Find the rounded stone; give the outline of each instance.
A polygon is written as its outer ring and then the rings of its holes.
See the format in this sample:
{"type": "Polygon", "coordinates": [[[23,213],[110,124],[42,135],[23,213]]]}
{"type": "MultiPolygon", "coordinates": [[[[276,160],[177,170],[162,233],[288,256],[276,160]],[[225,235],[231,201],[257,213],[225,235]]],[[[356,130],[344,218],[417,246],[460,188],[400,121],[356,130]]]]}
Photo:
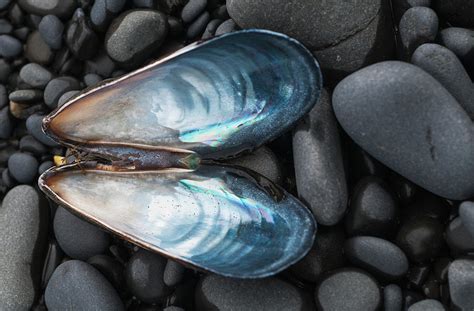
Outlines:
{"type": "Polygon", "coordinates": [[[31,62],[36,63],[43,65],[48,65],[53,61],[54,57],[54,53],[49,46],[43,39],[39,31],[33,31],[28,37],[26,42],[25,53],[26,58],[31,62]]]}
{"type": "Polygon", "coordinates": [[[408,311],[428,311],[426,310],[433,311],[445,311],[445,309],[443,305],[438,301],[433,299],[426,299],[421,301],[420,301],[413,304],[408,308],[408,311]]]}
{"type": "Polygon", "coordinates": [[[374,157],[398,173],[424,188],[442,197],[460,200],[474,196],[474,136],[471,119],[453,97],[437,80],[421,69],[413,65],[396,61],[388,61],[369,66],[349,76],[339,83],[334,92],[333,99],[333,106],[338,121],[353,140],[374,157]]]}
{"type": "Polygon", "coordinates": [[[452,253],[457,255],[462,254],[466,254],[474,252],[474,238],[468,230],[464,225],[461,217],[455,217],[449,224],[446,229],[445,236],[446,241],[452,252],[452,253]]]}
{"type": "Polygon", "coordinates": [[[72,0],[40,0],[42,1],[34,0],[18,0],[18,3],[22,9],[31,14],[38,15],[42,16],[50,14],[58,16],[60,18],[66,18],[70,16],[76,6],[76,1],[72,0]]]}
{"type": "Polygon", "coordinates": [[[474,203],[472,202],[464,202],[460,205],[459,210],[459,215],[463,225],[470,234],[472,239],[474,240],[474,203]]]}
{"type": "Polygon", "coordinates": [[[51,80],[47,85],[44,92],[44,100],[46,104],[51,108],[56,108],[58,103],[59,98],[65,93],[69,91],[75,90],[79,90],[81,87],[79,81],[72,77],[64,76],[66,77],[59,77],[51,80]]]}
{"type": "Polygon", "coordinates": [[[398,285],[394,284],[390,284],[390,285],[385,286],[383,293],[384,297],[384,310],[387,311],[398,311],[402,310],[403,302],[403,294],[401,289],[398,285]]]}
{"type": "Polygon", "coordinates": [[[27,83],[29,85],[34,88],[44,89],[48,83],[53,77],[53,74],[49,70],[38,64],[34,63],[29,63],[21,68],[19,75],[23,82],[27,83]]]}
{"type": "Polygon", "coordinates": [[[399,33],[404,51],[404,57],[409,60],[416,48],[425,43],[432,42],[436,37],[438,30],[439,23],[437,15],[431,8],[425,7],[413,7],[405,12],[400,21],[399,33]]]}
{"type": "Polygon", "coordinates": [[[28,131],[29,134],[33,136],[42,143],[48,146],[53,147],[58,146],[58,144],[50,138],[43,132],[42,128],[42,124],[43,118],[46,116],[42,115],[34,114],[30,116],[29,116],[27,120],[26,121],[26,127],[28,131]]]}
{"type": "Polygon", "coordinates": [[[68,256],[75,259],[86,260],[93,256],[105,253],[109,245],[110,239],[109,235],[95,226],[83,220],[61,207],[59,207],[56,212],[54,219],[54,234],[59,245],[68,256]]]}
{"type": "Polygon", "coordinates": [[[439,39],[440,43],[455,53],[464,65],[466,69],[471,76],[472,80],[474,77],[474,59],[472,55],[474,48],[474,30],[463,28],[454,27],[450,27],[442,30],[439,35],[439,39]]]}
{"type": "Polygon", "coordinates": [[[13,58],[17,56],[22,52],[23,48],[22,44],[19,40],[9,35],[0,35],[0,57],[9,58],[13,58]]]}
{"type": "Polygon", "coordinates": [[[29,154],[25,153],[16,153],[12,154],[8,160],[8,168],[11,175],[14,179],[20,183],[28,184],[33,182],[36,176],[39,164],[35,157],[29,154]]]}
{"type": "Polygon", "coordinates": [[[227,19],[227,20],[221,23],[217,28],[215,32],[215,34],[216,36],[232,32],[237,30],[238,28],[237,24],[231,19],[227,19]]]}
{"type": "Polygon", "coordinates": [[[466,259],[458,259],[453,261],[449,267],[448,272],[449,291],[452,302],[454,305],[463,310],[474,310],[474,295],[471,294],[474,292],[474,260],[466,259]]]}
{"type": "Polygon", "coordinates": [[[189,25],[186,34],[187,39],[192,39],[202,35],[206,27],[210,20],[210,14],[206,11],[200,15],[193,23],[189,25]]]}
{"type": "Polygon", "coordinates": [[[54,15],[47,15],[42,18],[40,23],[38,26],[38,30],[42,37],[45,42],[53,49],[60,49],[62,45],[62,37],[64,29],[64,25],[58,17],[54,15]]]}
{"type": "Polygon", "coordinates": [[[193,21],[195,19],[203,12],[206,7],[207,3],[207,0],[190,0],[184,7],[182,11],[181,12],[181,19],[182,19],[184,23],[189,23],[193,21]]]}

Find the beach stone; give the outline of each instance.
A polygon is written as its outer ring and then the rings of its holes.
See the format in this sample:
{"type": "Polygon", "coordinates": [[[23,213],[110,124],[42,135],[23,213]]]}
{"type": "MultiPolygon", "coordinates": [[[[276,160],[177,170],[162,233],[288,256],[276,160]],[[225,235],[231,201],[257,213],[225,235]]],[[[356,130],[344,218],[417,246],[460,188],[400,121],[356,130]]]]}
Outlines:
{"type": "Polygon", "coordinates": [[[76,6],[76,0],[40,0],[42,1],[34,0],[18,0],[18,3],[22,9],[29,13],[42,16],[50,14],[55,15],[61,18],[68,18],[73,12],[76,6]]]}
{"type": "Polygon", "coordinates": [[[97,52],[101,44],[99,38],[92,29],[88,26],[88,21],[84,12],[82,9],[77,9],[74,14],[71,20],[68,24],[65,35],[65,40],[70,51],[80,60],[85,60],[93,58],[97,52]]]}
{"type": "Polygon", "coordinates": [[[48,65],[53,61],[54,57],[54,53],[49,46],[43,39],[39,31],[33,31],[28,37],[26,43],[25,51],[25,55],[28,60],[33,63],[37,63],[43,65],[48,65]]]}
{"type": "Polygon", "coordinates": [[[12,133],[14,124],[11,119],[9,111],[9,107],[8,106],[0,109],[0,139],[8,139],[12,133]]]}
{"type": "Polygon", "coordinates": [[[222,22],[222,20],[216,19],[212,19],[207,25],[202,36],[202,39],[207,39],[213,37],[215,33],[217,28],[222,22]]]}
{"type": "Polygon", "coordinates": [[[450,27],[442,30],[439,35],[439,39],[440,43],[455,53],[464,65],[466,69],[470,75],[472,80],[474,77],[474,59],[472,56],[474,52],[474,30],[468,29],[466,28],[450,27]]]}
{"type": "Polygon", "coordinates": [[[217,28],[215,32],[215,34],[216,36],[232,32],[237,30],[238,28],[237,24],[231,19],[227,19],[227,20],[221,23],[217,28]]]}
{"type": "Polygon", "coordinates": [[[54,15],[47,15],[42,18],[40,23],[38,27],[38,30],[42,37],[45,42],[53,49],[60,49],[62,45],[62,37],[64,29],[64,25],[58,17],[54,15]]]}
{"type": "Polygon", "coordinates": [[[438,301],[433,299],[426,299],[415,303],[408,308],[408,311],[428,311],[426,310],[435,311],[445,311],[445,309],[443,305],[438,301]]]}
{"type": "Polygon", "coordinates": [[[468,230],[464,225],[462,219],[459,217],[455,217],[449,224],[446,229],[445,235],[446,241],[452,252],[457,255],[462,254],[466,254],[474,252],[474,238],[468,230]]]}
{"type": "Polygon", "coordinates": [[[60,77],[52,79],[47,85],[44,92],[44,100],[45,104],[52,108],[56,108],[60,97],[65,93],[69,91],[81,89],[80,82],[76,79],[72,77],[66,76],[62,76],[64,77],[60,77]]]}
{"type": "Polygon", "coordinates": [[[9,97],[10,101],[16,102],[19,103],[34,103],[39,101],[42,100],[43,96],[43,92],[40,90],[30,89],[26,89],[24,90],[17,90],[13,92],[10,93],[9,97]]]}
{"type": "Polygon", "coordinates": [[[302,120],[293,133],[293,152],[295,167],[296,183],[299,197],[312,211],[317,222],[323,225],[333,225],[339,222],[344,215],[347,205],[347,187],[337,124],[331,104],[331,97],[327,90],[324,90],[318,102],[306,117],[302,120]]]}
{"type": "Polygon", "coordinates": [[[189,25],[186,34],[187,39],[192,39],[202,35],[206,27],[210,20],[210,14],[206,11],[200,15],[193,23],[189,25]]]}
{"type": "Polygon", "coordinates": [[[190,0],[184,7],[182,11],[181,12],[181,19],[182,19],[184,23],[189,23],[196,19],[199,15],[203,12],[207,5],[207,0],[190,0]]]}
{"type": "Polygon", "coordinates": [[[449,290],[451,299],[453,304],[462,310],[470,310],[474,309],[474,295],[471,294],[474,292],[474,260],[466,259],[458,259],[453,261],[449,267],[448,272],[449,290]]]}
{"type": "Polygon", "coordinates": [[[33,182],[36,176],[39,164],[35,157],[29,154],[25,153],[16,153],[11,155],[8,161],[8,168],[11,175],[14,179],[20,183],[24,183],[27,184],[33,182]]]}
{"type": "Polygon", "coordinates": [[[459,210],[459,215],[463,225],[465,228],[470,234],[474,241],[474,203],[472,202],[464,202],[460,205],[459,210]]]}
{"type": "Polygon", "coordinates": [[[29,116],[27,120],[26,121],[26,127],[28,131],[28,133],[37,139],[37,140],[46,145],[52,147],[58,146],[58,144],[46,135],[42,130],[42,122],[45,115],[34,114],[30,116],[29,116]]]}
{"type": "Polygon", "coordinates": [[[9,35],[0,35],[0,57],[9,58],[13,58],[17,56],[22,52],[23,48],[23,47],[20,41],[14,37],[13,37],[9,35]]]}
{"type": "Polygon", "coordinates": [[[49,70],[42,66],[38,64],[34,63],[29,63],[21,68],[19,75],[23,82],[27,83],[29,85],[34,88],[44,89],[49,81],[53,78],[53,74],[49,70]]]}
{"type": "Polygon", "coordinates": [[[453,97],[438,81],[421,69],[411,64],[395,61],[388,61],[369,66],[351,75],[339,83],[334,92],[333,105],[336,117],[349,136],[366,151],[387,166],[418,185],[442,197],[460,200],[472,197],[474,193],[474,138],[471,119],[453,97]]]}
{"type": "Polygon", "coordinates": [[[179,263],[175,261],[169,259],[166,264],[163,277],[164,283],[168,286],[172,287],[177,285],[177,284],[181,282],[184,276],[185,269],[182,264],[179,263]]]}
{"type": "Polygon", "coordinates": [[[90,20],[95,29],[102,31],[106,29],[110,22],[117,14],[121,12],[127,0],[96,0],[92,5],[90,13],[90,20]]]}
{"type": "Polygon", "coordinates": [[[403,302],[403,294],[401,289],[398,285],[394,284],[390,284],[386,286],[385,287],[383,291],[384,299],[384,310],[387,311],[400,311],[402,310],[403,302]]]}
{"type": "Polygon", "coordinates": [[[430,8],[424,7],[413,7],[406,11],[400,20],[399,31],[403,49],[403,53],[402,58],[409,60],[414,51],[422,44],[432,42],[436,37],[438,30],[439,22],[435,11],[430,8]]]}

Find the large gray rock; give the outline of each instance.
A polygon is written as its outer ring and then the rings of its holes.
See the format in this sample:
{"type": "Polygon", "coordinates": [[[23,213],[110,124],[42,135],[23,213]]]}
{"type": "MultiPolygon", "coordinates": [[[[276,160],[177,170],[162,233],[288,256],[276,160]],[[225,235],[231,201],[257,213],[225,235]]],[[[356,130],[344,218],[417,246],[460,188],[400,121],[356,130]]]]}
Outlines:
{"type": "Polygon", "coordinates": [[[390,13],[388,0],[352,0],[348,1],[332,0],[268,0],[264,1],[244,0],[227,0],[227,8],[231,17],[241,28],[262,28],[284,33],[299,40],[310,49],[320,62],[328,80],[336,80],[364,66],[390,57],[394,47],[390,13]]]}
{"type": "Polygon", "coordinates": [[[27,310],[31,308],[35,298],[35,290],[39,285],[47,236],[47,206],[42,206],[39,195],[32,186],[22,185],[10,190],[4,198],[0,211],[0,265],[0,310],[27,310]]]}
{"type": "Polygon", "coordinates": [[[318,223],[325,225],[334,225],[343,217],[347,206],[347,188],[337,125],[331,103],[331,97],[325,89],[318,102],[305,119],[303,119],[293,133],[293,150],[297,188],[300,199],[310,207],[318,223]]]}
{"type": "Polygon", "coordinates": [[[355,142],[377,159],[398,173],[424,188],[440,196],[452,199],[465,199],[474,196],[474,134],[471,120],[454,98],[438,81],[421,69],[408,63],[390,61],[376,64],[363,69],[346,78],[336,87],[333,97],[333,106],[338,121],[355,142]]]}

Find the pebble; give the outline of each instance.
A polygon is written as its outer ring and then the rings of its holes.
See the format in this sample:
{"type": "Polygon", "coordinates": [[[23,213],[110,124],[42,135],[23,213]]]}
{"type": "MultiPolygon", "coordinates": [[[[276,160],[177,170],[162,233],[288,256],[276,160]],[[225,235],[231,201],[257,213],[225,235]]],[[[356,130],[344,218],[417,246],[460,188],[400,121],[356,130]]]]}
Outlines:
{"type": "Polygon", "coordinates": [[[458,259],[453,261],[449,267],[448,272],[449,291],[452,302],[454,305],[463,310],[474,310],[474,295],[471,294],[474,292],[474,260],[466,259],[458,259]]]}
{"type": "Polygon", "coordinates": [[[178,37],[183,33],[184,29],[184,27],[181,20],[177,18],[172,16],[168,16],[168,29],[169,27],[168,35],[171,37],[178,37]]]}
{"type": "Polygon", "coordinates": [[[42,263],[40,259],[47,242],[47,222],[46,207],[41,205],[40,196],[33,187],[26,185],[20,185],[10,190],[4,198],[0,210],[0,226],[2,233],[0,244],[1,251],[0,256],[0,272],[2,280],[0,284],[0,310],[29,310],[33,305],[35,298],[35,288],[39,288],[39,283],[41,275],[42,263]]]}
{"type": "Polygon", "coordinates": [[[115,15],[119,13],[123,8],[127,0],[96,0],[92,5],[90,13],[90,20],[92,24],[97,30],[102,31],[106,30],[106,28],[115,15]]]}
{"type": "Polygon", "coordinates": [[[46,105],[53,109],[57,107],[58,101],[61,96],[65,93],[72,90],[77,90],[81,89],[80,82],[76,79],[72,77],[65,76],[52,79],[47,85],[44,92],[44,101],[46,105]]]}
{"type": "Polygon", "coordinates": [[[474,238],[471,234],[466,228],[463,224],[461,217],[455,217],[449,224],[446,229],[445,235],[446,241],[451,250],[452,253],[457,255],[462,254],[466,254],[474,251],[474,238]]]}
{"type": "Polygon", "coordinates": [[[181,19],[182,19],[184,23],[190,23],[198,17],[205,9],[207,5],[207,0],[190,0],[184,7],[181,13],[181,19]]]}
{"type": "Polygon", "coordinates": [[[311,303],[304,293],[296,287],[277,278],[272,277],[263,279],[247,280],[231,279],[211,274],[201,278],[197,286],[195,296],[196,310],[231,310],[235,311],[256,310],[266,311],[275,310],[308,310],[312,309],[311,303]]]}
{"type": "Polygon", "coordinates": [[[367,236],[356,236],[345,241],[344,248],[344,254],[354,265],[362,268],[384,279],[394,280],[402,278],[407,272],[409,267],[409,263],[407,257],[399,247],[387,240],[375,237],[367,236]]]}
{"type": "Polygon", "coordinates": [[[415,303],[408,308],[408,311],[428,311],[426,310],[433,311],[445,311],[445,309],[443,305],[438,301],[433,299],[426,299],[415,303]]]}
{"type": "Polygon", "coordinates": [[[101,76],[97,74],[91,73],[89,73],[84,76],[83,80],[87,87],[92,86],[97,84],[103,80],[101,76]]]}
{"type": "Polygon", "coordinates": [[[383,291],[384,299],[384,311],[400,311],[402,310],[403,302],[403,296],[401,288],[397,285],[395,284],[386,285],[383,291]]]}
{"type": "Polygon", "coordinates": [[[70,99],[75,95],[81,91],[76,90],[72,90],[65,93],[59,98],[58,103],[58,107],[60,107],[62,106],[70,99]]]}
{"type": "Polygon", "coordinates": [[[471,76],[471,80],[474,76],[474,59],[472,56],[474,49],[474,30],[464,28],[450,27],[442,30],[439,35],[439,39],[440,43],[455,53],[464,65],[466,69],[471,76]]]}
{"type": "Polygon", "coordinates": [[[26,127],[28,131],[29,134],[33,136],[42,143],[48,146],[53,147],[58,146],[58,144],[46,135],[42,130],[42,121],[45,116],[43,115],[34,114],[30,116],[29,116],[27,120],[26,121],[26,127]]]}
{"type": "Polygon", "coordinates": [[[459,210],[459,215],[463,225],[465,228],[470,234],[473,239],[474,239],[474,203],[472,202],[464,202],[460,205],[459,210]]]}
{"type": "Polygon", "coordinates": [[[51,161],[46,161],[42,163],[39,166],[38,170],[38,174],[40,175],[48,169],[54,166],[54,163],[51,161]]]}
{"type": "Polygon", "coordinates": [[[337,123],[331,104],[331,95],[324,89],[318,102],[306,117],[302,120],[293,133],[293,151],[296,181],[299,198],[311,209],[317,222],[323,225],[333,225],[339,222],[344,215],[347,205],[347,188],[337,123]]]}
{"type": "Polygon", "coordinates": [[[0,57],[9,58],[13,58],[17,56],[22,52],[23,48],[21,42],[17,39],[9,35],[0,35],[0,57]]]}
{"type": "Polygon", "coordinates": [[[42,1],[34,0],[18,0],[18,4],[28,13],[42,16],[52,14],[50,15],[55,15],[61,18],[69,18],[76,6],[76,0],[40,0],[42,1]]]}
{"type": "Polygon", "coordinates": [[[116,259],[106,255],[96,255],[88,259],[87,263],[91,265],[99,271],[114,287],[118,291],[122,290],[124,286],[124,277],[123,272],[124,268],[122,264],[116,259]]]}
{"type": "Polygon", "coordinates": [[[343,255],[343,247],[345,238],[344,229],[340,226],[332,226],[330,227],[318,226],[318,237],[315,241],[312,248],[305,257],[290,268],[293,274],[303,280],[310,282],[315,283],[327,272],[336,269],[341,268],[345,262],[345,258],[343,255]]]}
{"type": "Polygon", "coordinates": [[[0,0],[0,10],[2,10],[6,8],[7,8],[11,1],[12,0],[0,0]]]}
{"type": "Polygon", "coordinates": [[[202,35],[206,27],[210,20],[210,14],[206,11],[200,15],[193,23],[189,25],[186,34],[187,39],[192,39],[202,35]]]}
{"type": "Polygon", "coordinates": [[[110,57],[105,52],[101,50],[92,60],[85,61],[84,71],[87,73],[92,73],[97,74],[103,77],[110,77],[116,66],[110,57]]]}
{"type": "Polygon", "coordinates": [[[43,65],[48,65],[53,61],[54,57],[54,53],[49,46],[43,39],[39,31],[34,31],[28,36],[25,48],[25,55],[27,59],[31,62],[36,63],[43,65]]]}
{"type": "Polygon", "coordinates": [[[42,18],[40,23],[38,27],[38,30],[42,37],[45,42],[53,49],[60,49],[62,45],[62,38],[64,30],[64,25],[58,17],[54,15],[47,15],[42,18]]]}
{"type": "Polygon", "coordinates": [[[369,66],[351,75],[338,84],[333,94],[333,106],[338,121],[351,138],[365,150],[393,170],[426,189],[442,197],[460,200],[474,196],[474,157],[470,156],[474,153],[472,121],[452,96],[438,81],[421,69],[413,65],[397,61],[388,61],[369,66]]]}
{"type": "Polygon", "coordinates": [[[345,225],[347,233],[351,236],[362,235],[367,235],[381,237],[392,237],[397,229],[399,214],[396,198],[386,183],[380,178],[373,176],[367,176],[360,180],[354,188],[349,207],[348,212],[345,217],[345,225]]]}
{"type": "Polygon", "coordinates": [[[402,223],[396,238],[396,243],[404,252],[410,260],[417,262],[422,262],[427,261],[436,257],[443,246],[443,226],[435,219],[424,216],[426,217],[412,218],[402,223]]]}
{"type": "Polygon", "coordinates": [[[437,0],[439,1],[435,1],[435,7],[436,11],[452,25],[464,27],[469,28],[474,28],[474,21],[473,17],[474,15],[474,3],[471,1],[459,0],[455,0],[443,1],[437,0]]]}
{"type": "Polygon", "coordinates": [[[162,301],[168,293],[168,289],[163,280],[163,275],[166,263],[166,259],[157,254],[141,249],[130,258],[125,270],[125,280],[132,294],[142,301],[148,303],[156,303],[162,301]]]}
{"type": "Polygon", "coordinates": [[[218,27],[222,22],[222,20],[216,19],[212,19],[207,25],[202,36],[202,39],[207,39],[213,37],[218,27]]]}
{"type": "Polygon", "coordinates": [[[22,81],[34,88],[44,89],[48,83],[53,78],[53,74],[49,70],[42,66],[38,64],[34,63],[29,63],[21,68],[19,75],[22,81]]]}
{"type": "Polygon", "coordinates": [[[2,171],[2,181],[4,185],[8,188],[11,188],[18,184],[17,183],[11,176],[9,172],[8,168],[7,168],[2,171]]]}
{"type": "Polygon", "coordinates": [[[347,268],[334,271],[321,280],[316,289],[315,293],[315,297],[318,309],[330,311],[373,311],[378,310],[382,303],[381,291],[377,282],[374,278],[362,270],[351,268],[347,268]],[[335,293],[344,293],[344,295],[335,295],[335,293]]]}
{"type": "MultiPolygon", "coordinates": [[[[229,14],[228,14],[226,5],[221,5],[213,10],[211,14],[211,18],[216,19],[225,20],[229,20],[230,18],[229,14]]],[[[234,23],[235,25],[235,22],[234,23]]]]}
{"type": "Polygon", "coordinates": [[[14,124],[13,123],[11,119],[9,111],[9,106],[0,109],[0,139],[8,139],[12,133],[14,124]]]}
{"type": "Polygon", "coordinates": [[[0,34],[10,34],[13,30],[13,26],[8,21],[4,19],[0,19],[0,34]]]}
{"type": "Polygon", "coordinates": [[[185,269],[182,264],[179,263],[169,259],[166,264],[164,271],[163,280],[166,285],[171,287],[175,286],[182,281],[184,275],[185,269]]]}
{"type": "Polygon", "coordinates": [[[54,271],[62,262],[64,258],[64,254],[57,243],[54,239],[50,239],[48,245],[46,254],[44,262],[42,278],[41,287],[43,290],[47,285],[54,271]]]}
{"type": "Polygon", "coordinates": [[[47,148],[40,142],[30,135],[24,135],[20,140],[19,145],[20,151],[28,153],[30,153],[36,156],[40,156],[46,153],[47,152],[47,148]]]}
{"type": "Polygon", "coordinates": [[[2,108],[8,105],[9,99],[8,101],[8,96],[7,91],[4,85],[0,84],[0,108],[2,108]]]}
{"type": "Polygon", "coordinates": [[[11,93],[10,93],[9,97],[10,101],[12,101],[20,103],[34,103],[39,101],[42,100],[43,96],[43,92],[40,90],[31,89],[27,89],[25,90],[17,90],[11,93]]]}
{"type": "Polygon", "coordinates": [[[7,82],[11,72],[11,67],[9,63],[7,62],[2,58],[0,58],[0,83],[4,83],[7,82]]]}
{"type": "Polygon", "coordinates": [[[101,44],[98,37],[92,29],[88,25],[88,21],[86,20],[86,16],[83,10],[79,8],[75,12],[71,20],[68,24],[65,35],[65,40],[67,45],[72,53],[80,60],[85,60],[93,58],[97,52],[101,44]]]}
{"type": "Polygon", "coordinates": [[[226,5],[229,14],[240,28],[259,28],[271,30],[286,34],[302,42],[317,58],[324,72],[325,81],[332,84],[344,76],[372,63],[378,62],[392,57],[394,49],[394,38],[388,1],[381,1],[362,0],[357,2],[339,1],[306,1],[266,0],[259,1],[251,0],[227,0],[226,5]]]}
{"type": "Polygon", "coordinates": [[[399,32],[403,49],[403,58],[409,60],[414,51],[421,45],[429,42],[433,42],[437,35],[439,22],[436,13],[431,8],[423,7],[413,7],[405,12],[400,21],[399,32]]]}
{"type": "Polygon", "coordinates": [[[237,24],[231,19],[228,19],[219,25],[216,30],[215,33],[216,36],[232,32],[237,30],[238,28],[237,24]]]}
{"type": "Polygon", "coordinates": [[[61,310],[71,310],[85,311],[92,310],[117,311],[126,310],[119,296],[113,287],[102,274],[90,265],[84,262],[77,260],[70,260],[60,265],[54,272],[49,282],[45,292],[45,300],[47,308],[52,311],[61,310]]]}
{"type": "Polygon", "coordinates": [[[35,157],[29,154],[25,153],[16,153],[11,155],[8,161],[8,167],[10,175],[17,181],[20,183],[28,184],[33,182],[36,176],[39,164],[35,157]]]}
{"type": "Polygon", "coordinates": [[[264,146],[259,148],[253,152],[227,161],[228,163],[246,168],[258,173],[269,179],[274,182],[281,185],[284,179],[282,170],[278,158],[272,151],[270,148],[264,146]]]}
{"type": "Polygon", "coordinates": [[[95,255],[102,254],[106,252],[110,242],[110,238],[108,234],[97,227],[74,215],[66,209],[59,207],[55,213],[54,222],[54,232],[58,243],[66,254],[70,257],[74,259],[86,260],[95,255]]]}
{"type": "Polygon", "coordinates": [[[21,40],[22,41],[26,41],[27,38],[30,32],[30,30],[29,28],[25,26],[25,27],[18,28],[13,31],[14,36],[21,40]]]}
{"type": "Polygon", "coordinates": [[[438,44],[425,44],[417,48],[412,57],[412,63],[423,69],[440,82],[451,94],[466,111],[471,118],[474,119],[474,87],[468,74],[460,61],[454,53],[448,49],[438,44]]]}
{"type": "Polygon", "coordinates": [[[160,12],[151,10],[141,9],[126,12],[114,20],[107,31],[105,39],[105,47],[108,54],[112,59],[122,64],[133,66],[141,63],[159,49],[168,32],[168,25],[166,16],[160,12]],[[136,33],[140,33],[139,37],[136,33]]]}

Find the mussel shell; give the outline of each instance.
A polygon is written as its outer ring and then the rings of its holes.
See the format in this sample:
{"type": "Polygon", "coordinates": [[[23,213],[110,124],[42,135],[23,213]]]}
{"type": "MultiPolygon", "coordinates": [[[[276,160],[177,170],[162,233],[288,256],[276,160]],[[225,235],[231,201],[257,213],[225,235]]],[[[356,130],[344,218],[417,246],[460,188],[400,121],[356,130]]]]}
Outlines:
{"type": "Polygon", "coordinates": [[[308,50],[297,41],[281,34],[263,30],[246,30],[225,35],[187,47],[168,57],[111,82],[105,83],[74,98],[45,119],[43,127],[46,133],[61,143],[75,147],[112,143],[136,144],[177,148],[195,151],[205,158],[221,158],[234,155],[248,149],[253,149],[276,137],[286,130],[311,109],[319,97],[322,81],[319,65],[308,50]]]}
{"type": "Polygon", "coordinates": [[[268,276],[277,273],[302,258],[312,246],[316,230],[316,224],[310,211],[295,198],[276,186],[279,193],[270,194],[242,171],[229,167],[204,165],[196,171],[172,170],[153,171],[109,172],[70,165],[51,169],[41,176],[39,184],[43,191],[60,204],[87,219],[141,246],[197,267],[226,276],[242,278],[255,278],[268,276]]]}

